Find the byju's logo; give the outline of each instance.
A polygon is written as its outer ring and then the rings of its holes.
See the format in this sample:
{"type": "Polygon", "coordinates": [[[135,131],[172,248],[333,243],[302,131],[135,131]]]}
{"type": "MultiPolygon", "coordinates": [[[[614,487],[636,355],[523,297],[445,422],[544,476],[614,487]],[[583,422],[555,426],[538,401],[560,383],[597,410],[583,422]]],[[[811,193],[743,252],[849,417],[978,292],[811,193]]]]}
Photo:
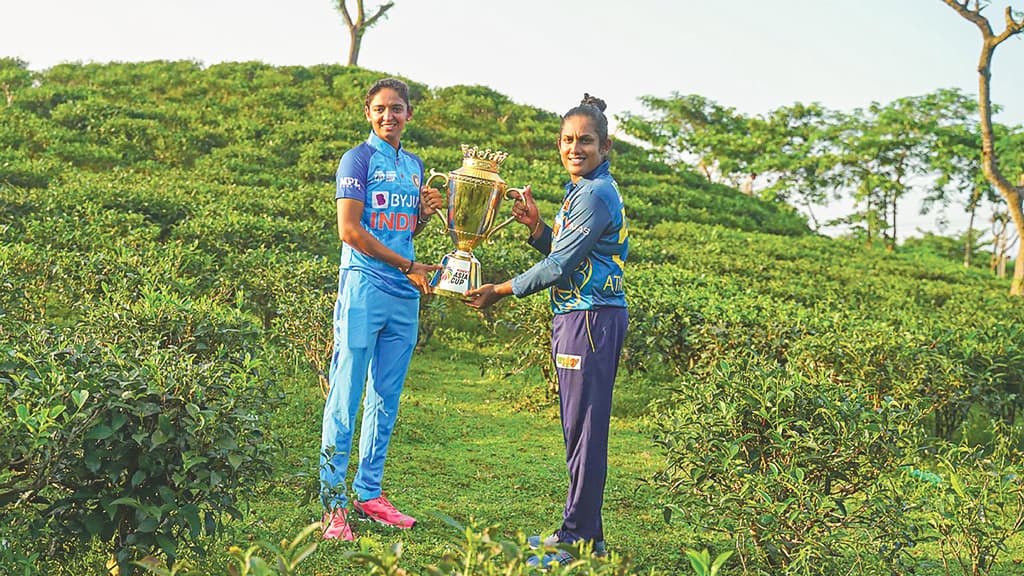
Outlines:
{"type": "Polygon", "coordinates": [[[387,209],[389,206],[389,194],[384,191],[377,191],[372,194],[372,207],[375,209],[387,209]]]}

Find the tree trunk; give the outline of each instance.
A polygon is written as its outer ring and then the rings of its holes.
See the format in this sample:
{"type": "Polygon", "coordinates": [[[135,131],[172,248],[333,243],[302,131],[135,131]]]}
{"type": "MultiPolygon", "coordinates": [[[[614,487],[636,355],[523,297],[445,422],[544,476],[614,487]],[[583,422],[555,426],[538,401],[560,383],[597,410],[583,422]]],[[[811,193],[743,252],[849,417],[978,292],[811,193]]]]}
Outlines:
{"type": "Polygon", "coordinates": [[[975,219],[977,207],[980,198],[981,190],[981,186],[976,186],[969,207],[969,223],[965,239],[964,267],[969,268],[971,265],[973,241],[973,223],[975,219]]]}
{"type": "Polygon", "coordinates": [[[362,37],[362,30],[353,26],[350,30],[350,46],[347,65],[350,66],[357,66],[358,59],[362,37]]]}
{"type": "Polygon", "coordinates": [[[887,248],[890,252],[895,250],[897,241],[897,194],[894,192],[891,199],[891,234],[887,248]]]}
{"type": "MultiPolygon", "coordinates": [[[[1001,173],[994,147],[994,135],[992,123],[992,111],[990,90],[992,57],[997,46],[1007,39],[1024,31],[1024,17],[1019,21],[1015,19],[1011,7],[1007,6],[1005,13],[1006,28],[999,35],[995,35],[987,18],[980,14],[985,5],[975,3],[975,10],[970,10],[968,1],[950,0],[942,0],[963,17],[976,25],[982,33],[983,45],[978,65],[980,126],[982,135],[982,167],[987,181],[991,183],[1006,200],[1008,209],[1019,238],[1024,236],[1024,208],[1022,208],[1022,188],[1015,186],[1001,173]]],[[[1013,296],[1024,296],[1024,243],[1019,243],[1009,294],[1013,296]]]]}
{"type": "Polygon", "coordinates": [[[993,234],[992,251],[990,259],[990,270],[992,274],[998,276],[999,262],[1002,256],[1005,251],[1002,247],[1007,224],[1002,213],[995,211],[992,217],[992,230],[993,234]]]}
{"type": "Polygon", "coordinates": [[[356,0],[356,14],[353,18],[346,5],[347,0],[336,0],[338,9],[341,13],[349,30],[350,42],[348,61],[348,66],[357,66],[362,38],[367,29],[371,28],[395,4],[392,0],[378,7],[377,11],[373,16],[366,18],[363,0],[356,0]]]}

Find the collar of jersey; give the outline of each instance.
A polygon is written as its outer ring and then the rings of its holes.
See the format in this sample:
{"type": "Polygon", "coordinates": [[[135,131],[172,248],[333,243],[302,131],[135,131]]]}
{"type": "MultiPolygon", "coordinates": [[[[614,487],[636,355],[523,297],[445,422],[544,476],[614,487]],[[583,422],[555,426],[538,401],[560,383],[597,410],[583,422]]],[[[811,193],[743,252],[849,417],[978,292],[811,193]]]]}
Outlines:
{"type": "Polygon", "coordinates": [[[395,149],[389,142],[379,137],[376,133],[371,131],[367,141],[367,143],[378,151],[386,154],[390,154],[394,153],[396,155],[403,150],[400,142],[397,152],[395,149]]]}
{"type": "Polygon", "coordinates": [[[566,190],[572,190],[579,187],[581,185],[586,181],[591,181],[608,174],[610,171],[610,161],[605,159],[599,166],[589,173],[583,176],[575,183],[570,181],[566,186],[566,190]]]}

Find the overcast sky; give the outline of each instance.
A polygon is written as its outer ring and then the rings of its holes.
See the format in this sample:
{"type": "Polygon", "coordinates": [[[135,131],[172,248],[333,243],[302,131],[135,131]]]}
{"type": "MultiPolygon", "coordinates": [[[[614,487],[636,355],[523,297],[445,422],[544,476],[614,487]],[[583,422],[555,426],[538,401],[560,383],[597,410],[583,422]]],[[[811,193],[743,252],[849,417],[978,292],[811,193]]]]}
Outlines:
{"type": "MultiPolygon", "coordinates": [[[[610,113],[644,112],[638,97],[696,93],[750,116],[798,102],[815,102],[843,111],[954,87],[976,95],[980,32],[940,0],[732,0],[728,2],[677,0],[396,0],[387,17],[364,38],[359,65],[390,74],[399,74],[434,88],[468,83],[486,85],[521,103],[560,113],[575,105],[584,91],[606,99],[610,113]]],[[[282,66],[346,62],[349,36],[334,0],[91,0],[0,0],[0,57],[19,57],[38,71],[62,62],[193,60],[206,65],[227,61],[260,61],[282,66]]],[[[993,69],[993,100],[1004,108],[997,121],[1014,125],[1024,124],[1024,42],[1017,38],[998,48],[993,69]]],[[[986,13],[997,31],[1002,31],[1005,2],[992,2],[986,13]]],[[[905,228],[928,227],[928,218],[908,218],[905,228]]],[[[382,2],[365,0],[371,10],[382,2]]],[[[1015,7],[1024,11],[1024,0],[1016,0],[1015,7]]]]}

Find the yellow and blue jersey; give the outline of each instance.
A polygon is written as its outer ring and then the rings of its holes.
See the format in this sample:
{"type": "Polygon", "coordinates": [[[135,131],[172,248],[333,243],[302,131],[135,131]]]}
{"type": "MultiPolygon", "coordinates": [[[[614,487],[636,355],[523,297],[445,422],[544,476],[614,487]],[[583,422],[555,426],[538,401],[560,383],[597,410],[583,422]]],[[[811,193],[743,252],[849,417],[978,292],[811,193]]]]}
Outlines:
{"type": "MultiPolygon", "coordinates": [[[[361,225],[379,241],[406,259],[414,260],[413,234],[416,228],[420,201],[419,186],[423,179],[423,161],[416,155],[406,151],[400,146],[397,150],[372,132],[366,141],[345,153],[340,161],[336,176],[336,199],[347,198],[364,202],[361,225]]],[[[343,243],[340,266],[342,270],[359,270],[370,276],[381,289],[395,296],[418,299],[420,293],[399,270],[381,261],[361,253],[343,243]]]]}
{"type": "Polygon", "coordinates": [[[530,241],[532,245],[547,256],[511,281],[515,296],[521,297],[550,287],[552,308],[555,314],[606,307],[626,307],[624,288],[624,266],[628,253],[628,229],[623,200],[616,183],[610,172],[609,162],[605,161],[597,168],[574,183],[567,183],[565,197],[551,227],[547,227],[538,239],[530,241]]]}

